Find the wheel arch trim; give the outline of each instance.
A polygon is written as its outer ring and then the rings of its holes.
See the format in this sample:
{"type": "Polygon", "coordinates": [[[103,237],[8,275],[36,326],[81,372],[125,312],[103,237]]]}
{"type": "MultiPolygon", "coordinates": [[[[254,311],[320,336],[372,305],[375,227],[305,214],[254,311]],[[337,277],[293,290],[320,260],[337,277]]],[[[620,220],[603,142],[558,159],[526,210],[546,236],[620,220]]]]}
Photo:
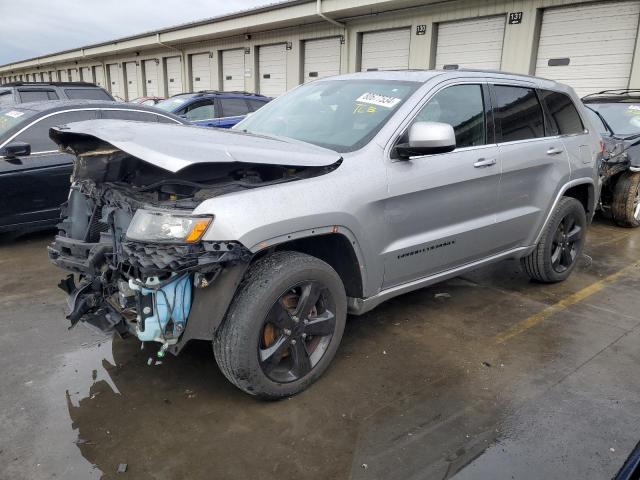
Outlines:
{"type": "Polygon", "coordinates": [[[591,214],[593,214],[595,210],[595,205],[597,201],[596,187],[593,179],[588,177],[581,178],[575,179],[564,184],[559,191],[545,219],[534,240],[533,245],[537,245],[555,210],[560,200],[569,189],[581,185],[587,185],[592,188],[593,196],[590,200],[592,204],[591,207],[591,214]]]}

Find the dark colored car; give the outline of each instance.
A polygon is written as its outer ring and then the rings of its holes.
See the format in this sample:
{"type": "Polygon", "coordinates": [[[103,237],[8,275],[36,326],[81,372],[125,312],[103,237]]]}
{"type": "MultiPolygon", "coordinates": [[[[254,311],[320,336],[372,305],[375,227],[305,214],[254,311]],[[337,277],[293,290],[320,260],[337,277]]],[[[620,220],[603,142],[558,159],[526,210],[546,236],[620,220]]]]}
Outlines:
{"type": "Polygon", "coordinates": [[[49,137],[49,129],[54,126],[90,119],[115,119],[180,124],[188,123],[174,115],[145,106],[86,100],[27,103],[0,107],[0,232],[33,230],[54,225],[59,221],[59,206],[67,199],[74,155],[58,152],[58,147],[49,137]]]}
{"type": "Polygon", "coordinates": [[[613,219],[618,225],[626,227],[640,227],[640,90],[623,90],[607,90],[583,97],[583,102],[592,116],[592,120],[602,136],[604,144],[603,159],[600,172],[602,181],[601,208],[605,211],[610,212],[613,219]]]}
{"type": "Polygon", "coordinates": [[[138,97],[129,101],[129,103],[145,105],[149,106],[153,106],[162,101],[166,99],[164,97],[150,96],[144,96],[142,97],[138,97]]]}
{"type": "Polygon", "coordinates": [[[230,128],[239,122],[248,114],[257,110],[273,99],[256,93],[241,92],[201,91],[196,93],[190,93],[178,94],[158,103],[156,107],[175,114],[196,125],[203,126],[225,128],[230,128]]]}
{"type": "Polygon", "coordinates": [[[37,102],[51,100],[78,100],[82,99],[106,101],[113,101],[114,99],[106,90],[92,83],[84,82],[15,82],[0,85],[0,107],[9,104],[17,104],[31,102],[37,102]]]}

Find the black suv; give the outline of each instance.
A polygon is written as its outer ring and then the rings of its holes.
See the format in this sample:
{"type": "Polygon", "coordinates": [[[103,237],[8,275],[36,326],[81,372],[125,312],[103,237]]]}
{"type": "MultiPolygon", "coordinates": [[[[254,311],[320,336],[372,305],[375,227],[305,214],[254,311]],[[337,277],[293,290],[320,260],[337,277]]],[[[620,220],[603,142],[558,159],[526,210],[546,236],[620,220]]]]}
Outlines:
{"type": "Polygon", "coordinates": [[[606,212],[610,212],[613,219],[618,225],[626,227],[640,227],[640,90],[619,89],[621,90],[607,90],[585,96],[581,99],[585,105],[602,137],[604,145],[603,154],[603,161],[600,168],[602,187],[600,206],[606,212]]]}
{"type": "Polygon", "coordinates": [[[51,100],[78,100],[82,99],[106,101],[114,101],[115,99],[104,89],[92,83],[84,82],[15,82],[0,85],[0,106],[9,104],[13,104],[51,100]]]}

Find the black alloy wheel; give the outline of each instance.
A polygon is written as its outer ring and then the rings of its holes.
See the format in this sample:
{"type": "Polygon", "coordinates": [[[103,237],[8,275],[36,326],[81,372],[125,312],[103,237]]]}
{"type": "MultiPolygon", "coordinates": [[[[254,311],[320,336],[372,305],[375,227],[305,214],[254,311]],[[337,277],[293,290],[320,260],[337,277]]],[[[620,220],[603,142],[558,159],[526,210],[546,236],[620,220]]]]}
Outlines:
{"type": "Polygon", "coordinates": [[[583,229],[580,224],[580,220],[574,212],[569,212],[562,220],[559,224],[554,235],[552,245],[551,263],[554,270],[558,273],[563,273],[573,265],[581,248],[583,239],[583,229]]]}
{"type": "Polygon", "coordinates": [[[336,328],[335,303],[329,290],[317,281],[307,281],[292,288],[283,293],[267,314],[262,331],[258,352],[260,366],[267,377],[276,382],[285,383],[295,381],[307,375],[318,363],[326,351],[336,328]]]}

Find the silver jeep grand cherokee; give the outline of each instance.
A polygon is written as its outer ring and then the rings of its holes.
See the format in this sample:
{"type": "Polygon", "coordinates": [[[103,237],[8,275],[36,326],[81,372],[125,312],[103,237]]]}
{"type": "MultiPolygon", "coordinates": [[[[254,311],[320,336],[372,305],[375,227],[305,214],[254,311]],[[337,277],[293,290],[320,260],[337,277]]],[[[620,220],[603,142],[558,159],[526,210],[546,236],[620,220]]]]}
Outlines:
{"type": "Polygon", "coordinates": [[[211,340],[216,360],[227,378],[246,393],[263,398],[284,398],[305,389],[327,369],[341,341],[347,313],[361,314],[390,298],[505,258],[520,258],[525,271],[538,282],[557,282],[566,279],[575,267],[598,196],[596,161],[600,152],[599,136],[588,124],[583,106],[570,87],[538,78],[474,71],[408,71],[359,73],[324,79],[300,86],[254,113],[231,131],[108,120],[82,122],[50,131],[59,146],[77,155],[69,199],[64,206],[60,232],[48,250],[52,262],[73,273],[59,284],[69,294],[71,325],[80,321],[98,328],[161,343],[158,354],[178,353],[191,339],[211,340]]]}

